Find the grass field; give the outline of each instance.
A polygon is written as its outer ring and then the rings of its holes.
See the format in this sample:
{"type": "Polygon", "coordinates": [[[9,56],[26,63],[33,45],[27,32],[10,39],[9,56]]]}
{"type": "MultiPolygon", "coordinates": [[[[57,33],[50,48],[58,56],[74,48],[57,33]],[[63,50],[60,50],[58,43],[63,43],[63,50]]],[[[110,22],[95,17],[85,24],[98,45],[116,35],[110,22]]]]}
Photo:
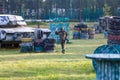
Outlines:
{"type": "Polygon", "coordinates": [[[95,74],[94,70],[92,66],[92,61],[85,58],[85,55],[88,54],[93,53],[96,48],[101,45],[106,44],[106,39],[103,38],[103,34],[96,34],[95,37],[95,39],[89,40],[73,40],[71,37],[70,42],[70,43],[66,45],[66,54],[62,54],[61,51],[60,44],[57,44],[56,47],[56,51],[52,53],[20,53],[20,49],[1,49],[0,52],[0,80],[95,80],[95,74]]]}

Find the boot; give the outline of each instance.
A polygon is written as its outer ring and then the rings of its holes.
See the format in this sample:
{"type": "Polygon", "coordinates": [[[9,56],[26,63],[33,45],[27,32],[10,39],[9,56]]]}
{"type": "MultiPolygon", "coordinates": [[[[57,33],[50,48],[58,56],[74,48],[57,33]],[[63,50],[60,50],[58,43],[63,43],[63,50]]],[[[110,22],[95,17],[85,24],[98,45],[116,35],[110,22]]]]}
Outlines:
{"type": "Polygon", "coordinates": [[[65,54],[65,50],[62,50],[62,53],[65,54]]]}

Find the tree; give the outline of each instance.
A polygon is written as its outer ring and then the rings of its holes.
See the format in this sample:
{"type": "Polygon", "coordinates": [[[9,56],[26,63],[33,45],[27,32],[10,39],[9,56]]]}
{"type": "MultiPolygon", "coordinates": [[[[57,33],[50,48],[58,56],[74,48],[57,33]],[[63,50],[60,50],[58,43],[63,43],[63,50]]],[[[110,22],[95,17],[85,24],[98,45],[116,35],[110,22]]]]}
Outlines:
{"type": "Polygon", "coordinates": [[[103,8],[103,11],[105,16],[108,15],[108,16],[111,15],[111,7],[107,4],[105,4],[103,8]]]}

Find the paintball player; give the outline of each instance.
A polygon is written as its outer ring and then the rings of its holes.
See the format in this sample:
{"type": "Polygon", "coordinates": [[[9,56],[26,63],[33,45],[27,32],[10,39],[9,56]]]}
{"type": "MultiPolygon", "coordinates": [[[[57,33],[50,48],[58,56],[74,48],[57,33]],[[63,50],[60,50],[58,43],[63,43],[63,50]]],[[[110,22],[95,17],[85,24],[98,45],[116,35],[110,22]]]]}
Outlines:
{"type": "Polygon", "coordinates": [[[63,55],[65,52],[65,46],[67,38],[67,32],[62,28],[61,27],[60,31],[57,31],[55,32],[58,36],[59,34],[60,40],[62,51],[63,55]]]}

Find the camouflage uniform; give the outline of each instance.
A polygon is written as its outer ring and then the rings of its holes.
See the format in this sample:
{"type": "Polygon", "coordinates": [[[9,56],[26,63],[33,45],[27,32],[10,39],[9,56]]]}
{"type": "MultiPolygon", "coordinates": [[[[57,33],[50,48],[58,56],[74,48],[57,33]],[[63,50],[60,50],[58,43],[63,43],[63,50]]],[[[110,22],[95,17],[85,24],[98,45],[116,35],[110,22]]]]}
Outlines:
{"type": "Polygon", "coordinates": [[[60,31],[57,32],[56,30],[56,34],[59,35],[60,39],[60,40],[62,51],[63,55],[65,52],[65,45],[67,38],[67,32],[62,28],[61,27],[60,31]]]}

